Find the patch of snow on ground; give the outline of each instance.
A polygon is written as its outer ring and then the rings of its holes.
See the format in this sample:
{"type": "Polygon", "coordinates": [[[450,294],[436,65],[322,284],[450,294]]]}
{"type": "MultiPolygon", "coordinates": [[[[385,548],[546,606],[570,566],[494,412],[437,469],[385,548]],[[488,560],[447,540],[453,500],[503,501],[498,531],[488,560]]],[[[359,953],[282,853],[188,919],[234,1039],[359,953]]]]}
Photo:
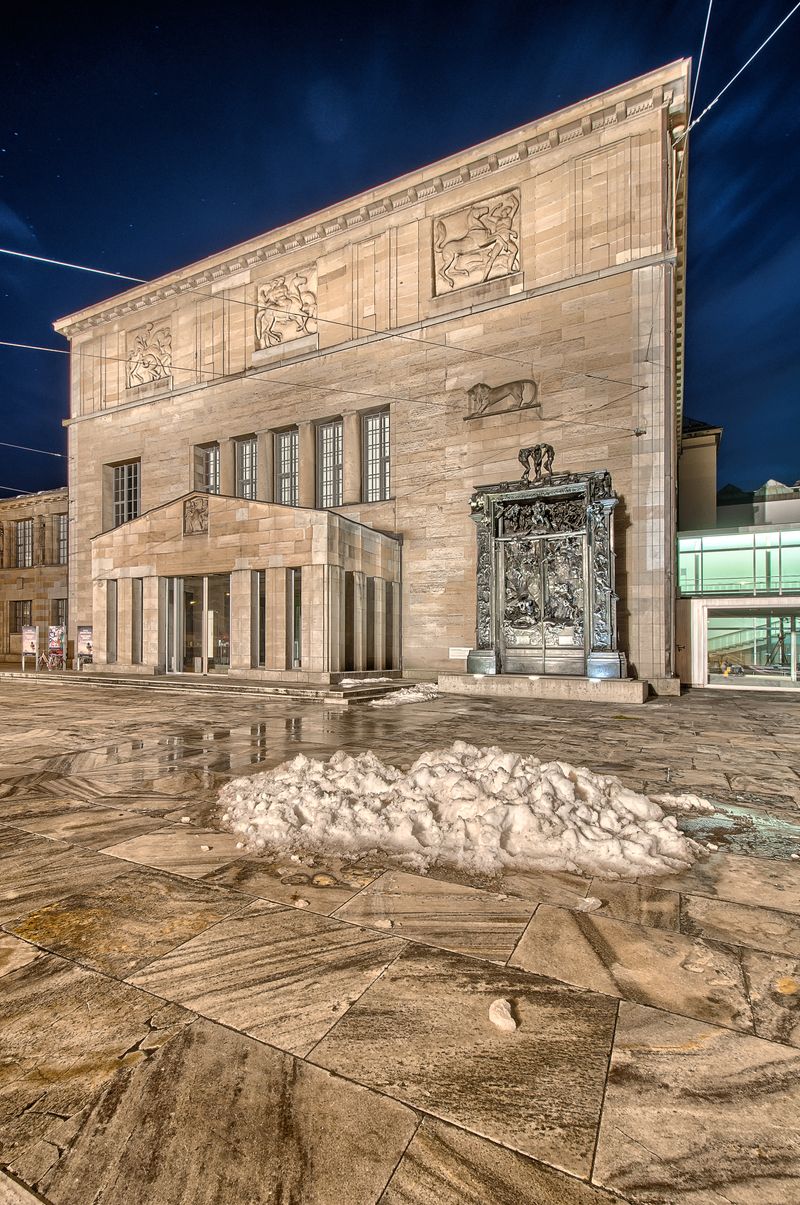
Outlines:
{"type": "Polygon", "coordinates": [[[693,794],[683,794],[677,795],[663,794],[649,796],[666,812],[680,814],[711,814],[715,813],[715,807],[707,800],[693,794]]]}
{"type": "Polygon", "coordinates": [[[366,677],[364,678],[344,678],[339,681],[338,685],[344,687],[348,687],[370,685],[377,683],[388,683],[396,680],[388,677],[366,677]]]}
{"type": "Polygon", "coordinates": [[[439,688],[435,683],[419,683],[414,686],[400,689],[389,694],[379,699],[372,700],[369,705],[373,707],[389,707],[406,703],[425,702],[438,696],[439,688]]]}
{"type": "Polygon", "coordinates": [[[304,854],[358,856],[380,853],[406,868],[423,872],[438,864],[489,876],[508,870],[540,869],[621,878],[675,873],[691,865],[701,853],[701,846],[681,833],[674,816],[666,815],[657,802],[624,786],[618,779],[558,761],[545,762],[495,747],[479,748],[457,740],[450,748],[424,752],[406,773],[382,762],[371,750],[354,757],[339,750],[326,763],[300,755],[266,773],[231,781],[220,792],[224,826],[239,836],[249,850],[302,850],[304,854]]]}

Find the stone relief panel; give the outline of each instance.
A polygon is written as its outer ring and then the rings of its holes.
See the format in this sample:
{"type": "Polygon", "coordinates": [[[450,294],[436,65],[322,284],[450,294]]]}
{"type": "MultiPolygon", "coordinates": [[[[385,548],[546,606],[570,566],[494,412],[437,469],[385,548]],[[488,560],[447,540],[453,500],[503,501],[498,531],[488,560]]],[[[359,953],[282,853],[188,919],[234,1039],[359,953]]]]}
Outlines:
{"type": "Polygon", "coordinates": [[[515,190],[510,190],[435,219],[433,225],[434,295],[445,295],[459,289],[513,274],[520,269],[519,193],[515,190]]]}
{"type": "Polygon", "coordinates": [[[169,326],[155,327],[155,323],[150,323],[142,329],[131,333],[132,346],[127,356],[127,387],[131,388],[171,377],[172,357],[171,334],[169,326]]]}
{"type": "Polygon", "coordinates": [[[197,495],[184,500],[183,515],[183,527],[185,535],[207,533],[208,527],[209,504],[207,496],[197,495]]]}
{"type": "Polygon", "coordinates": [[[538,399],[538,385],[534,379],[522,379],[492,387],[484,383],[477,383],[466,391],[467,395],[468,409],[465,418],[472,419],[540,406],[538,399]]]}
{"type": "Polygon", "coordinates": [[[259,350],[264,350],[290,341],[317,332],[317,266],[313,265],[297,272],[276,277],[260,286],[258,290],[255,320],[256,345],[259,350]]]}

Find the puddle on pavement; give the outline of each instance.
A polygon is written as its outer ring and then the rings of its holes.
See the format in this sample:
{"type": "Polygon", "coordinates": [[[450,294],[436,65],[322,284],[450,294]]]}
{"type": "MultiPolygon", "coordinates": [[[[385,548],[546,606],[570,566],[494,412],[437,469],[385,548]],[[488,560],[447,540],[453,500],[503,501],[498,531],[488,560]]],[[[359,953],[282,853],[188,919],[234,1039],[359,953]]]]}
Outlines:
{"type": "Polygon", "coordinates": [[[783,860],[789,859],[793,853],[800,854],[800,826],[774,817],[756,813],[746,808],[720,804],[710,797],[718,811],[709,816],[684,816],[678,818],[679,827],[686,835],[704,843],[709,841],[719,846],[720,850],[738,854],[783,860]]]}

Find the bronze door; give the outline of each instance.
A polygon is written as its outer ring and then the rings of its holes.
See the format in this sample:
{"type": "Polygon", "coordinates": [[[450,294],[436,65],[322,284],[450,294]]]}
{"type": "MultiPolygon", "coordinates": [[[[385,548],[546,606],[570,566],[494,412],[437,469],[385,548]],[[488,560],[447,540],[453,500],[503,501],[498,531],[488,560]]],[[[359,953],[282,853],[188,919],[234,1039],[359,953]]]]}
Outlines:
{"type": "Polygon", "coordinates": [[[585,533],[579,532],[546,536],[522,536],[497,540],[495,562],[497,636],[501,659],[501,673],[585,675],[585,533]]]}

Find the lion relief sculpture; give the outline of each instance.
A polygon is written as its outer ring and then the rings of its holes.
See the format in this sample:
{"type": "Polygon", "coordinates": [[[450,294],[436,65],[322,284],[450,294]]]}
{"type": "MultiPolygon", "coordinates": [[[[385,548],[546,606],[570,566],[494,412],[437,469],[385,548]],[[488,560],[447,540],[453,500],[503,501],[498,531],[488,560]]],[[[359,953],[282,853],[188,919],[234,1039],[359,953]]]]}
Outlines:
{"type": "Polygon", "coordinates": [[[538,385],[533,379],[523,379],[492,387],[484,383],[477,383],[467,390],[468,404],[467,418],[475,418],[497,413],[532,408],[540,405],[538,398],[538,385]]]}

